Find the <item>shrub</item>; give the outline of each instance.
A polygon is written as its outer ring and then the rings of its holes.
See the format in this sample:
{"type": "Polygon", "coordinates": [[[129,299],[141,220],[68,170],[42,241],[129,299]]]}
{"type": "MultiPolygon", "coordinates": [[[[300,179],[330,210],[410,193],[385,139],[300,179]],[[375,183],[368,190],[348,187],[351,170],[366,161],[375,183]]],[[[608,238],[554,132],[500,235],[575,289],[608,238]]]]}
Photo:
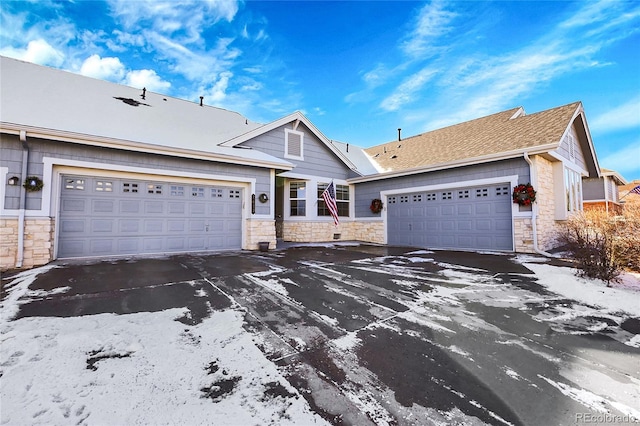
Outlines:
{"type": "Polygon", "coordinates": [[[640,209],[636,206],[625,206],[622,216],[615,216],[603,210],[589,210],[575,214],[568,220],[559,236],[559,241],[576,261],[579,275],[604,280],[608,285],[618,280],[623,269],[640,270],[640,209]]]}

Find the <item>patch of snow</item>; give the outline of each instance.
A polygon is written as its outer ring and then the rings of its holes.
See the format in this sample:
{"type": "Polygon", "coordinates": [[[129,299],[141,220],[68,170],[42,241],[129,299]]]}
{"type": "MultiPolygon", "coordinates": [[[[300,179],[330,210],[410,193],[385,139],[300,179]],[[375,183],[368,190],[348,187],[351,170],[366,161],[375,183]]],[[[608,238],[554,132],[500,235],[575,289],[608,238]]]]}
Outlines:
{"type": "Polygon", "coordinates": [[[626,416],[632,417],[636,419],[640,419],[640,411],[627,406],[619,402],[609,400],[586,390],[575,388],[566,384],[554,381],[541,375],[536,375],[540,378],[544,380],[565,395],[593,410],[602,413],[609,413],[608,404],[621,412],[626,416]]]}
{"type": "Polygon", "coordinates": [[[347,351],[351,350],[357,346],[361,344],[361,339],[357,337],[357,332],[350,332],[339,338],[335,339],[334,338],[331,342],[335,347],[342,351],[347,351]]]}
{"type": "Polygon", "coordinates": [[[6,295],[0,304],[0,327],[4,322],[12,320],[18,313],[20,304],[28,302],[28,299],[21,303],[20,299],[27,295],[29,291],[28,286],[32,284],[36,280],[39,275],[57,267],[58,266],[49,264],[41,267],[28,270],[19,273],[14,276],[10,277],[11,280],[4,288],[6,295]]]}
{"type": "Polygon", "coordinates": [[[637,348],[640,348],[640,334],[636,334],[638,335],[634,335],[629,341],[623,343],[626,345],[637,348]]]}
{"type": "Polygon", "coordinates": [[[481,272],[486,273],[487,271],[488,270],[484,269],[469,267],[460,265],[456,265],[448,263],[442,262],[435,262],[435,264],[439,266],[447,269],[451,269],[461,271],[477,272],[481,272]]]}
{"type": "Polygon", "coordinates": [[[432,254],[436,253],[434,251],[426,250],[418,250],[414,251],[406,253],[406,254],[413,255],[428,254],[432,254]]]}
{"type": "Polygon", "coordinates": [[[0,385],[2,396],[1,424],[225,424],[232,419],[239,424],[327,424],[324,420],[310,410],[306,402],[255,345],[250,334],[243,329],[243,314],[237,311],[214,312],[199,325],[186,326],[174,319],[185,314],[185,309],[170,309],[159,312],[122,315],[106,314],[67,318],[23,318],[6,324],[2,337],[2,378],[0,385]],[[286,390],[287,397],[268,393],[275,388],[286,390]]]}
{"type": "Polygon", "coordinates": [[[542,264],[524,263],[523,265],[535,273],[539,283],[554,292],[589,305],[601,307],[613,312],[623,311],[635,317],[640,317],[640,294],[623,289],[608,287],[602,280],[590,280],[576,276],[573,269],[542,264]]]}
{"type": "Polygon", "coordinates": [[[515,371],[505,366],[504,368],[503,366],[503,370],[507,376],[508,376],[515,380],[520,380],[521,378],[521,376],[515,371]]]}

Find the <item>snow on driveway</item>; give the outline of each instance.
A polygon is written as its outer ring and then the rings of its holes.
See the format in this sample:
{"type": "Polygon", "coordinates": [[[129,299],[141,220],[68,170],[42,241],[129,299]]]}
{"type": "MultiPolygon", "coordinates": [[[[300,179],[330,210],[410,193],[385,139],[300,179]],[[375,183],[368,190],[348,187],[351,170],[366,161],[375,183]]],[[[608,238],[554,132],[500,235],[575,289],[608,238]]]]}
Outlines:
{"type": "MultiPolygon", "coordinates": [[[[621,419],[640,420],[640,280],[627,275],[625,283],[612,288],[576,277],[570,268],[554,266],[541,257],[418,251],[364,247],[335,248],[330,246],[264,254],[243,254],[242,262],[253,269],[223,277],[216,271],[232,258],[180,258],[178,265],[202,276],[197,282],[231,299],[231,307],[212,307],[200,321],[184,322],[192,314],[186,307],[125,314],[104,313],[63,318],[35,316],[11,320],[22,304],[63,295],[68,288],[61,285],[45,292],[29,287],[41,273],[45,277],[52,267],[38,268],[12,277],[2,304],[1,337],[1,424],[315,424],[340,423],[388,425],[397,424],[573,424],[579,416],[609,415],[621,419]]],[[[199,286],[193,297],[208,298],[199,286]]]]}

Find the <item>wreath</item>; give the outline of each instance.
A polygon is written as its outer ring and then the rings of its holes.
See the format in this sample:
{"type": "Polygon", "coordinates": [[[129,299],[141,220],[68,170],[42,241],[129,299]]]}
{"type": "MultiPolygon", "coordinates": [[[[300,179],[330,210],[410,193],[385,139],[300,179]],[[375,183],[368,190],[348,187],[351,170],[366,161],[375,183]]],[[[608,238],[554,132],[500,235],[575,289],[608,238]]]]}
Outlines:
{"type": "Polygon", "coordinates": [[[29,192],[36,192],[42,190],[42,189],[44,185],[43,181],[38,177],[36,176],[28,176],[25,181],[23,185],[24,188],[29,192]]]}
{"type": "Polygon", "coordinates": [[[370,208],[371,212],[377,214],[381,212],[383,207],[383,204],[381,200],[379,199],[373,199],[370,205],[370,208]]]}
{"type": "Polygon", "coordinates": [[[522,206],[530,206],[536,199],[536,192],[530,183],[525,184],[520,184],[515,187],[513,191],[513,202],[518,204],[522,206]]]}

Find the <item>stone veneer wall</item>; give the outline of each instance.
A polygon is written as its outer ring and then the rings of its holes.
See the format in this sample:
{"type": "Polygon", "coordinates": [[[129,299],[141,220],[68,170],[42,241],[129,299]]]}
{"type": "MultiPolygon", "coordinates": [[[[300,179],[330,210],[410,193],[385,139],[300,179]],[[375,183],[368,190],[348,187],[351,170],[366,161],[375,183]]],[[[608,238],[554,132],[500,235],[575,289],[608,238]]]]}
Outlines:
{"type": "MultiPolygon", "coordinates": [[[[25,218],[25,225],[24,243],[23,254],[23,261],[22,268],[28,268],[43,265],[51,261],[53,256],[54,220],[49,218],[25,218]]],[[[3,219],[0,219],[0,269],[5,270],[16,268],[18,245],[18,219],[3,219]]]]}
{"type": "MultiPolygon", "coordinates": [[[[532,159],[536,168],[537,181],[535,185],[537,193],[536,202],[538,211],[536,224],[537,232],[538,248],[545,251],[553,248],[557,245],[556,241],[557,235],[561,227],[561,222],[555,220],[554,174],[552,162],[540,156],[534,156],[532,159]]],[[[563,176],[557,176],[556,179],[563,179],[563,176]]]]}
{"type": "Polygon", "coordinates": [[[283,240],[294,242],[323,242],[352,240],[365,242],[378,243],[384,243],[384,225],[382,221],[377,220],[375,221],[358,221],[342,222],[335,226],[330,222],[317,222],[303,221],[297,222],[285,221],[283,224],[283,240]],[[340,234],[338,239],[334,239],[334,234],[340,234]]]}
{"type": "Polygon", "coordinates": [[[524,253],[535,253],[533,242],[533,231],[532,220],[529,216],[528,218],[514,218],[514,232],[515,252],[524,253]]]}
{"type": "Polygon", "coordinates": [[[246,223],[246,230],[245,247],[250,250],[255,250],[259,249],[258,242],[269,242],[269,248],[272,249],[276,248],[276,239],[275,220],[248,220],[246,223]]]}

